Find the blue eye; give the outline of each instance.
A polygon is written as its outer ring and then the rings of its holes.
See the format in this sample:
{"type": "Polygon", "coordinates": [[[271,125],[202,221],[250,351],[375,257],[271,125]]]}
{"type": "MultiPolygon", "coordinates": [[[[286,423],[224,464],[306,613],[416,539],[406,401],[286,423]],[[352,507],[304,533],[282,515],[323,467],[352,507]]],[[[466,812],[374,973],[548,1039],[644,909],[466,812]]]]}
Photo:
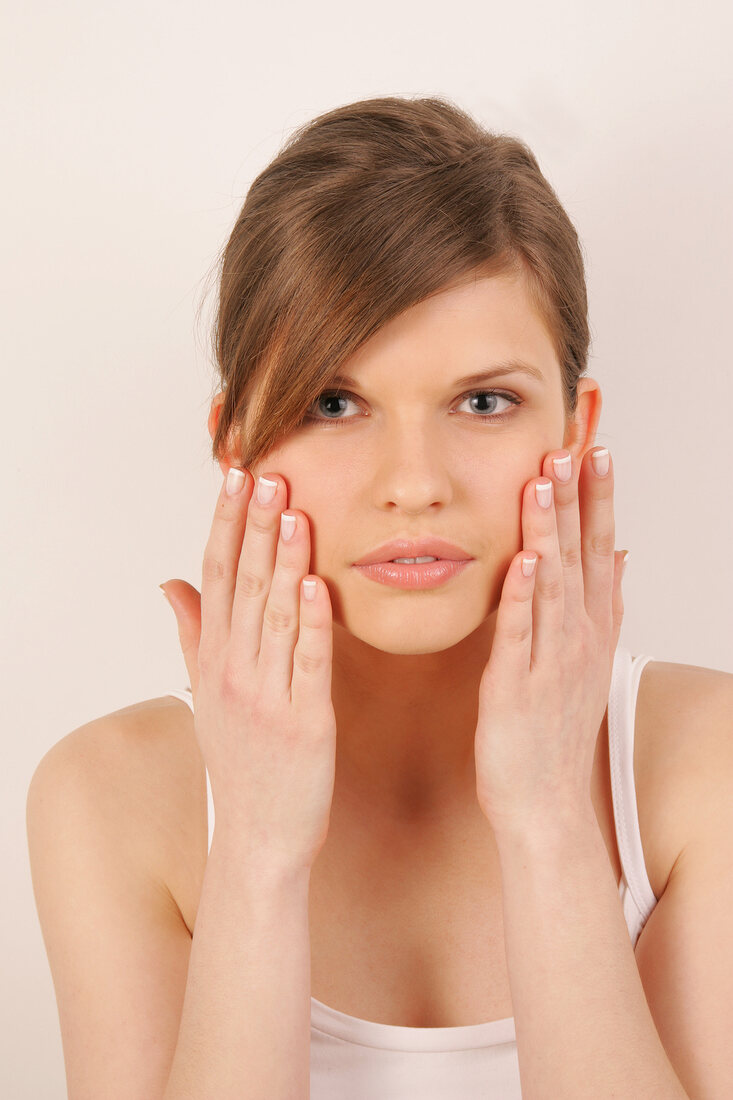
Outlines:
{"type": "MultiPolygon", "coordinates": [[[[491,401],[498,399],[504,400],[515,406],[522,405],[522,400],[513,394],[495,390],[478,390],[472,391],[461,398],[461,402],[475,398],[487,398],[491,401]]],[[[321,401],[344,401],[352,400],[356,402],[355,396],[348,391],[338,390],[328,390],[321,393],[310,408],[318,406],[321,401]]],[[[336,426],[341,426],[352,421],[356,417],[338,418],[315,415],[309,412],[304,419],[311,422],[336,426]]],[[[501,422],[513,415],[512,410],[505,410],[501,412],[478,413],[473,416],[469,414],[469,419],[480,420],[487,422],[501,422]]]]}
{"type": "MultiPolygon", "coordinates": [[[[462,400],[469,400],[473,398],[486,397],[491,400],[496,398],[504,400],[515,406],[522,404],[522,400],[513,394],[495,390],[477,390],[468,394],[462,400]]],[[[500,413],[479,413],[478,418],[484,420],[503,420],[512,415],[511,408],[500,413]]]]}

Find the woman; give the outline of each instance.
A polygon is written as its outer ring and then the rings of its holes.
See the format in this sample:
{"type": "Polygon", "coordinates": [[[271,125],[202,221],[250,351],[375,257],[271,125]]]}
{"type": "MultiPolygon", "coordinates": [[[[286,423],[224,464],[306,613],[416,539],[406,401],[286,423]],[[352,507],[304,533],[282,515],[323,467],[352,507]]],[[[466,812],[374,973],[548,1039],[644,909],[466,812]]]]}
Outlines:
{"type": "Polygon", "coordinates": [[[394,97],[342,106],[302,128],[253,183],[223,255],[215,343],[221,383],[208,416],[213,454],[225,475],[204,555],[201,593],[181,579],[166,583],[191,686],[101,718],[64,737],[40,763],[28,794],[28,829],[36,897],[57,994],[71,1100],[88,1096],[327,1098],[723,1097],[733,1083],[728,1034],[733,996],[731,749],[732,676],[633,656],[620,646],[622,552],[615,550],[612,455],[595,443],[602,393],[586,370],[589,336],[583,264],[576,232],[529,149],[514,138],[489,133],[446,100],[394,97]]]}

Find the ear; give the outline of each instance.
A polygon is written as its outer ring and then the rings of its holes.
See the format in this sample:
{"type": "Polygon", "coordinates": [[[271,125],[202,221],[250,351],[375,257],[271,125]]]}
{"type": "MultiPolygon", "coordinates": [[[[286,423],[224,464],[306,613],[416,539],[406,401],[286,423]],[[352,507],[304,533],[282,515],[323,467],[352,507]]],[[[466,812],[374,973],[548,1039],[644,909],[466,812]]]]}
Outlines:
{"type": "Polygon", "coordinates": [[[219,390],[215,395],[212,401],[208,419],[208,428],[210,436],[213,440],[217,428],[222,405],[224,400],[224,392],[219,390]]]}
{"type": "Polygon", "coordinates": [[[597,381],[588,377],[578,379],[576,409],[574,415],[567,420],[563,444],[579,462],[590,448],[595,445],[595,436],[602,409],[602,397],[600,387],[597,381]]]}
{"type": "MultiPolygon", "coordinates": [[[[208,419],[208,429],[211,439],[213,440],[217,429],[222,407],[225,397],[224,391],[220,391],[213,397],[208,419]]],[[[239,465],[237,457],[229,447],[225,454],[220,455],[218,462],[223,475],[225,476],[232,465],[239,465]]]]}

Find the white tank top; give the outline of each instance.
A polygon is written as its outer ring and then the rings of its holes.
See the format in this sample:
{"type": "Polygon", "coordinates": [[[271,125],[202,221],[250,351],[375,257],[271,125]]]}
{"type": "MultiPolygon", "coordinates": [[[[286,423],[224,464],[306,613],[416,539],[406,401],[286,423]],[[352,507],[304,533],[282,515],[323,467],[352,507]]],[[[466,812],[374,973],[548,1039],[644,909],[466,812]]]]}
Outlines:
{"type": "MultiPolygon", "coordinates": [[[[455,1027],[429,1028],[387,1025],[347,1015],[311,997],[310,1100],[414,1100],[521,1100],[514,1017],[479,1024],[455,1027]]],[[[652,656],[632,656],[619,645],[614,658],[608,708],[609,753],[614,821],[622,872],[618,890],[633,947],[658,900],[653,893],[645,867],[638,819],[633,764],[635,706],[641,672],[652,656]]],[[[209,775],[206,771],[209,849],[214,829],[214,809],[209,775]]],[[[183,700],[194,710],[191,690],[174,690],[167,693],[183,700]]]]}

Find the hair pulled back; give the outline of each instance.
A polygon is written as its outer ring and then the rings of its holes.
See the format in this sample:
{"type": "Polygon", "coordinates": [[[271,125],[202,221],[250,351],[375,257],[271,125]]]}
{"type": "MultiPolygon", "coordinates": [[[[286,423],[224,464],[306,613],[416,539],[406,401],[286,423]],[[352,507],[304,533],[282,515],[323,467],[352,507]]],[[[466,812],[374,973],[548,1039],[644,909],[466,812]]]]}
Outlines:
{"type": "Polygon", "coordinates": [[[513,136],[489,131],[446,98],[383,97],[363,100],[329,111],[296,130],[270,164],[254,179],[219,262],[218,301],[212,339],[223,400],[211,448],[216,461],[234,446],[243,466],[251,467],[301,423],[308,409],[349,357],[383,325],[409,307],[469,277],[524,271],[531,299],[548,329],[560,364],[566,417],[576,412],[577,381],[586,368],[589,340],[584,264],[576,230],[527,145],[513,136]]]}

